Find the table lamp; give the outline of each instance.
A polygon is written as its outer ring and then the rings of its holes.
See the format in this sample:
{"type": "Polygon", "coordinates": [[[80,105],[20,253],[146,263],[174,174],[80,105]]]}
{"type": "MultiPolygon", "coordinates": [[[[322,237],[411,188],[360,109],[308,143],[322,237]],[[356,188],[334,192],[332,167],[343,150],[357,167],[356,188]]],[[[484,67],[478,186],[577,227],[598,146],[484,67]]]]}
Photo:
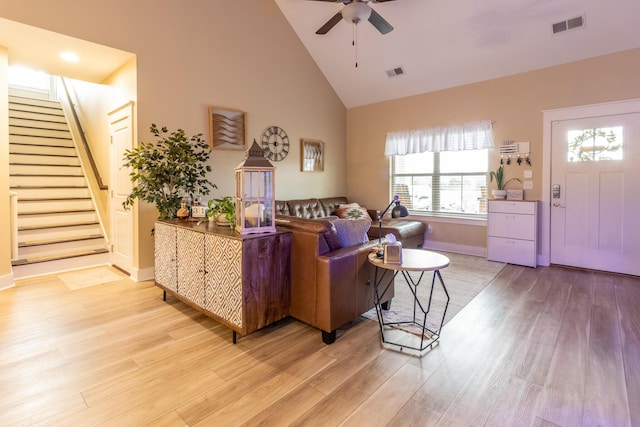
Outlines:
{"type": "Polygon", "coordinates": [[[377,258],[383,258],[384,254],[384,250],[382,246],[381,240],[382,236],[382,220],[384,216],[395,202],[395,206],[396,205],[393,209],[391,214],[392,218],[405,217],[409,215],[408,211],[405,207],[400,204],[399,197],[398,195],[395,195],[393,199],[382,213],[378,216],[379,226],[379,237],[378,248],[376,254],[377,258]]]}

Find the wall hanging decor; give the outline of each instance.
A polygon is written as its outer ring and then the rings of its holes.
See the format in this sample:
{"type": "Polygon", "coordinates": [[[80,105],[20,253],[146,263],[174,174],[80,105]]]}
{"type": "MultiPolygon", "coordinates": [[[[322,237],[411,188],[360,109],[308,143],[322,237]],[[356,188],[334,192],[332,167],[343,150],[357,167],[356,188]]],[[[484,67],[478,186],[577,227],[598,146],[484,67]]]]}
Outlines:
{"type": "Polygon", "coordinates": [[[225,108],[210,106],[209,109],[210,135],[210,149],[244,150],[246,145],[246,113],[242,111],[225,108]]]}
{"type": "Polygon", "coordinates": [[[306,172],[319,172],[324,171],[324,143],[321,141],[309,139],[301,139],[301,171],[306,172]]]}

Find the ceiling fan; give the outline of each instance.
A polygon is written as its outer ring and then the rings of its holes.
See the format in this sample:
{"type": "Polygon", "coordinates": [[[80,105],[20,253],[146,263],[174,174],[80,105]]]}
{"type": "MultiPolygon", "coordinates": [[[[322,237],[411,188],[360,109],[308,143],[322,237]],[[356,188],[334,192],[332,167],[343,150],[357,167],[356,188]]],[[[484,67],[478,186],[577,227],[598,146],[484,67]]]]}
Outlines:
{"type": "Polygon", "coordinates": [[[387,34],[393,30],[393,26],[367,4],[370,3],[378,3],[391,1],[395,0],[312,0],[317,1],[340,3],[345,5],[342,10],[337,13],[319,29],[316,32],[316,34],[325,34],[335,26],[339,22],[343,19],[350,23],[357,24],[364,20],[368,20],[381,34],[387,34]]]}

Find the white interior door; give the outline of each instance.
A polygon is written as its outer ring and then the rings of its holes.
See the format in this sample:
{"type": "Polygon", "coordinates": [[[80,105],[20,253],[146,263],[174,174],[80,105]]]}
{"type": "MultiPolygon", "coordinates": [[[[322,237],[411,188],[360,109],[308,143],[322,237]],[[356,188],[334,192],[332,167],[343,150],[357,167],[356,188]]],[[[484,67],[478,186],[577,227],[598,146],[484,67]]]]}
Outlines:
{"type": "Polygon", "coordinates": [[[640,230],[639,214],[640,210],[640,113],[623,114],[554,121],[551,125],[552,131],[550,233],[550,263],[637,275],[640,275],[640,230]]]}
{"type": "Polygon", "coordinates": [[[112,251],[111,252],[111,263],[130,273],[133,268],[134,230],[134,223],[133,210],[125,210],[122,204],[130,192],[132,187],[129,176],[129,169],[121,168],[124,151],[133,147],[133,103],[129,103],[109,113],[111,152],[110,213],[112,251]]]}

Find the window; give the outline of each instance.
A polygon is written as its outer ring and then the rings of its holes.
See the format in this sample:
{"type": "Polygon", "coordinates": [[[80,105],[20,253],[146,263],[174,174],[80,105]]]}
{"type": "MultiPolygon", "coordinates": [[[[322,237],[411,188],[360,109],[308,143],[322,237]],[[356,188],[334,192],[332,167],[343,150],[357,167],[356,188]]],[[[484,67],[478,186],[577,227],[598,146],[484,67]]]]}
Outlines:
{"type": "Polygon", "coordinates": [[[568,162],[574,162],[613,160],[623,160],[623,126],[617,126],[615,127],[568,131],[568,162]]]}
{"type": "Polygon", "coordinates": [[[41,71],[37,71],[27,68],[16,66],[12,66],[8,68],[8,84],[13,87],[17,87],[24,88],[46,92],[50,90],[51,80],[51,76],[41,71]]]}
{"type": "Polygon", "coordinates": [[[400,202],[414,214],[424,213],[459,216],[472,216],[484,217],[486,213],[488,158],[488,149],[483,149],[476,150],[432,152],[392,156],[391,164],[391,189],[393,195],[397,194],[400,198],[400,202]]]}
{"type": "Polygon", "coordinates": [[[487,194],[488,150],[493,147],[492,121],[487,120],[443,127],[392,132],[388,133],[385,148],[385,155],[391,157],[391,193],[399,196],[401,202],[414,214],[427,213],[448,216],[486,217],[487,194]]]}

